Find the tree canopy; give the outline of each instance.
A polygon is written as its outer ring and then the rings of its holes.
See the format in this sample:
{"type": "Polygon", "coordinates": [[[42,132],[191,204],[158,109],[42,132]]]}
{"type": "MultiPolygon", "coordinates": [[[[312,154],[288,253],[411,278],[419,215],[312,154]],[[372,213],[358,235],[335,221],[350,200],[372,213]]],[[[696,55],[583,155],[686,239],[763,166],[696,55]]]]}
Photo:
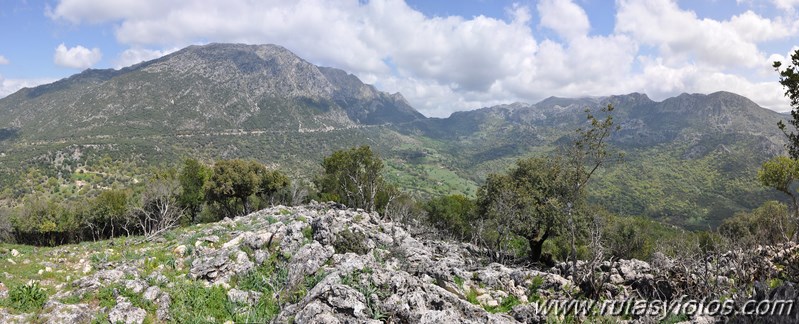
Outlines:
{"type": "Polygon", "coordinates": [[[785,96],[790,100],[790,104],[792,108],[789,123],[793,126],[793,130],[789,130],[783,121],[779,121],[778,126],[785,134],[789,140],[787,146],[790,156],[794,159],[799,159],[799,133],[795,132],[794,130],[799,130],[799,50],[796,50],[791,56],[791,63],[782,70],[782,62],[777,61],[773,63],[773,67],[777,70],[780,76],[779,82],[785,89],[785,96]]]}
{"type": "Polygon", "coordinates": [[[324,171],[323,175],[317,179],[317,186],[326,199],[337,201],[354,208],[362,208],[369,211],[374,211],[378,209],[378,194],[384,189],[385,185],[382,175],[383,163],[379,156],[373,152],[369,146],[360,147],[337,151],[325,158],[322,164],[324,171]]]}

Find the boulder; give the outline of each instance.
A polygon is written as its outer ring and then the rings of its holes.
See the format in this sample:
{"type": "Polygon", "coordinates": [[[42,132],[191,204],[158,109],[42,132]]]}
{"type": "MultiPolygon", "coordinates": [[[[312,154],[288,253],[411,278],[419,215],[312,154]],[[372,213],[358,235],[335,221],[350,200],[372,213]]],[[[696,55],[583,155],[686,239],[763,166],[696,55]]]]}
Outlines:
{"type": "Polygon", "coordinates": [[[146,316],[146,311],[140,308],[133,306],[125,297],[119,296],[117,299],[117,304],[113,307],[109,313],[109,321],[112,323],[137,324],[143,323],[146,316]]]}

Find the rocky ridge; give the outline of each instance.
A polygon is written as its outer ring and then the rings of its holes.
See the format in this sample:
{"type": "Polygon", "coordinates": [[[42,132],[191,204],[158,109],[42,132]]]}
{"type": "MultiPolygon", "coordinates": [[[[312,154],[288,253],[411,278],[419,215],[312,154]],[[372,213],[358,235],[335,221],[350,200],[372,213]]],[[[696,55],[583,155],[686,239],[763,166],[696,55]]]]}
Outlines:
{"type": "MultiPolygon", "coordinates": [[[[567,273],[572,273],[569,262],[544,270],[481,262],[480,249],[473,245],[414,237],[403,225],[383,220],[379,214],[346,208],[334,203],[314,203],[297,207],[276,206],[242,217],[174,230],[151,242],[130,238],[52,248],[34,248],[6,251],[0,266],[5,274],[0,291],[0,301],[8,298],[8,284],[35,280],[51,292],[40,312],[22,313],[5,306],[0,309],[0,323],[88,323],[94,320],[128,323],[188,321],[228,322],[257,321],[308,323],[533,323],[559,321],[564,318],[542,316],[535,311],[534,302],[579,296],[581,290],[567,273]],[[226,311],[218,314],[194,314],[216,305],[204,295],[216,296],[226,311]],[[37,273],[26,270],[41,268],[37,273]]],[[[638,260],[622,260],[597,264],[597,270],[607,276],[602,299],[623,300],[633,297],[650,298],[672,298],[661,294],[681,294],[686,284],[704,279],[694,272],[683,271],[669,258],[658,254],[651,263],[638,260]]],[[[791,244],[773,249],[761,249],[755,253],[763,262],[762,271],[778,271],[787,264],[799,264],[799,246],[791,244]]],[[[723,286],[735,270],[732,253],[714,262],[716,282],[723,286]]],[[[699,316],[685,319],[696,322],[712,322],[720,319],[699,316]]],[[[650,322],[650,318],[633,318],[631,322],[650,322]]],[[[797,299],[796,290],[781,292],[797,299]]]]}

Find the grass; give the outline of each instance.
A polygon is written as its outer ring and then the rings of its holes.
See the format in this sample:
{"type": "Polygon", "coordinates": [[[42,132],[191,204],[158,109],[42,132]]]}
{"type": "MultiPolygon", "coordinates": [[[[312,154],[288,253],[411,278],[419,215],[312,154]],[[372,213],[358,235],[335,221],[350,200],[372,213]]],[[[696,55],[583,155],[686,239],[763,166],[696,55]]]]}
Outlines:
{"type": "Polygon", "coordinates": [[[43,306],[47,299],[47,293],[40,287],[38,282],[32,282],[28,284],[15,286],[8,290],[8,297],[7,297],[4,304],[20,312],[30,312],[42,309],[43,306]]]}
{"type": "Polygon", "coordinates": [[[302,229],[302,231],[303,237],[309,242],[313,241],[313,230],[312,226],[307,226],[302,229]]]}
{"type": "Polygon", "coordinates": [[[455,284],[459,288],[463,287],[464,281],[464,279],[456,275],[453,279],[455,284]]]}
{"type": "Polygon", "coordinates": [[[493,307],[484,307],[488,312],[495,313],[506,313],[512,310],[514,306],[521,304],[520,300],[514,295],[509,295],[503,299],[499,306],[493,307]]]}
{"type": "Polygon", "coordinates": [[[466,293],[466,300],[472,304],[479,305],[477,298],[478,295],[476,290],[472,287],[470,287],[468,291],[466,293]]]}

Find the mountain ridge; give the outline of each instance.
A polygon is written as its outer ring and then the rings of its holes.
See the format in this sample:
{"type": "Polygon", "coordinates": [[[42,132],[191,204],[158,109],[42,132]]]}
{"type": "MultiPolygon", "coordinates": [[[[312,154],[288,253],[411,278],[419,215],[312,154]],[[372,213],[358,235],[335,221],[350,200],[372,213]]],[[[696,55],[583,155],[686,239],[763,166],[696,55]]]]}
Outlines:
{"type": "Polygon", "coordinates": [[[775,123],[787,116],[762,108],[747,98],[728,92],[682,95],[656,102],[643,93],[583,98],[547,98],[536,103],[513,103],[454,113],[446,118],[427,118],[413,108],[401,94],[381,92],[346,71],[314,65],[278,45],[213,44],[188,47],[157,59],[116,70],[88,70],[50,84],[24,89],[0,100],[0,182],[11,187],[24,177],[18,170],[36,168],[77,193],[78,166],[97,163],[106,156],[140,166],[168,163],[192,155],[209,163],[220,158],[252,158],[285,168],[298,177],[311,178],[324,156],[338,149],[369,144],[387,160],[389,178],[405,190],[425,197],[455,193],[472,196],[488,173],[504,171],[514,160],[526,156],[551,154],[570,141],[575,129],[586,126],[585,109],[597,110],[609,104],[615,105],[614,120],[622,129],[610,139],[613,145],[628,153],[629,164],[611,167],[598,181],[594,200],[611,200],[613,212],[656,217],[683,217],[673,222],[682,224],[688,218],[694,226],[710,219],[713,224],[737,211],[754,208],[767,199],[781,198],[756,184],[756,170],[765,159],[783,153],[785,140],[775,123]]]}

